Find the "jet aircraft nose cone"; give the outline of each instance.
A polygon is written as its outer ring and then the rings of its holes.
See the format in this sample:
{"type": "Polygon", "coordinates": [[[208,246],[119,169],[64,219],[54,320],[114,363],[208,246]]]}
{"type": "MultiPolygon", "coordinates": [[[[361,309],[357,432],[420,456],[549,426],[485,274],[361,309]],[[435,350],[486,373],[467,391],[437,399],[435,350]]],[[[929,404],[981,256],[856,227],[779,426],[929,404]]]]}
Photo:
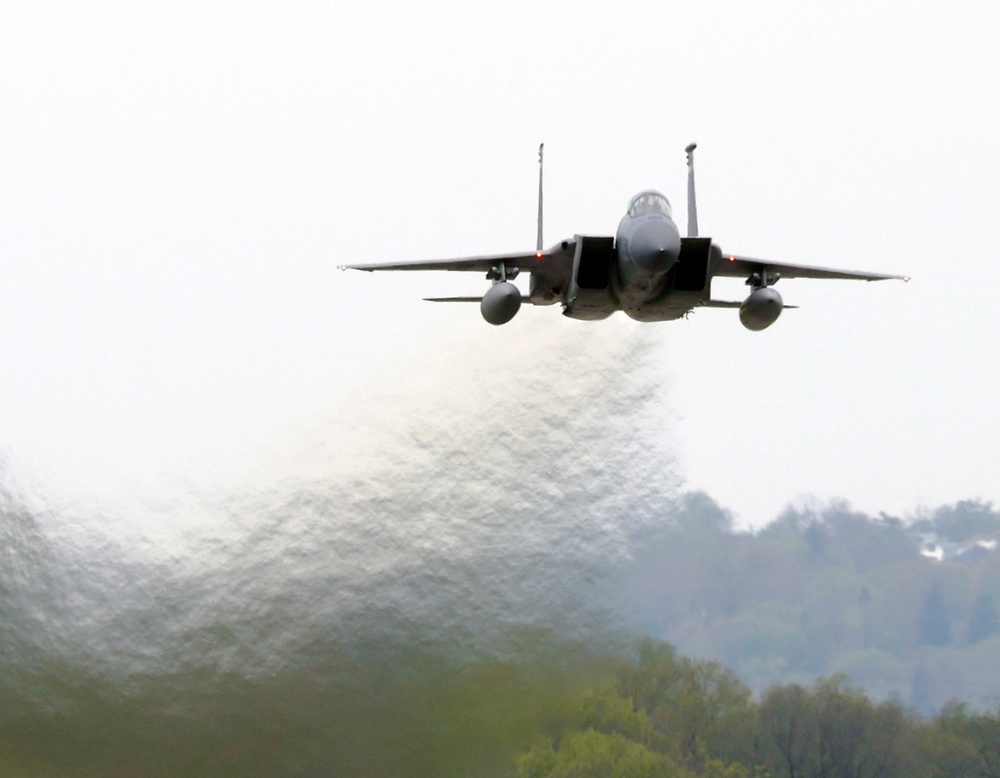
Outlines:
{"type": "Polygon", "coordinates": [[[648,219],[640,224],[629,240],[628,251],[634,261],[648,272],[657,272],[666,270],[677,261],[680,251],[680,238],[677,228],[671,221],[664,219],[648,219]]]}

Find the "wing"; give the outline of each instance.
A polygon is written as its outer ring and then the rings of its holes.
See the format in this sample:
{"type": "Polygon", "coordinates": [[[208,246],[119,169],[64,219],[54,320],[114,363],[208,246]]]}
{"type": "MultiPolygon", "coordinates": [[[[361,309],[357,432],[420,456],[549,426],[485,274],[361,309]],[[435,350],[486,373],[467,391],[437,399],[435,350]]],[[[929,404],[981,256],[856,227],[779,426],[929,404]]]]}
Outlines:
{"type": "Polygon", "coordinates": [[[844,270],[777,262],[736,255],[727,255],[714,275],[726,277],[747,277],[763,268],[779,273],[782,278],[806,278],[874,281],[894,279],[908,281],[908,276],[858,271],[844,270]]]}
{"type": "Polygon", "coordinates": [[[386,270],[403,271],[417,270],[430,271],[466,271],[487,273],[502,262],[508,269],[517,268],[524,271],[539,272],[547,277],[569,276],[571,272],[575,245],[575,241],[564,241],[552,248],[538,252],[489,255],[450,259],[437,259],[407,262],[346,265],[341,265],[340,269],[351,269],[369,272],[386,270]]]}

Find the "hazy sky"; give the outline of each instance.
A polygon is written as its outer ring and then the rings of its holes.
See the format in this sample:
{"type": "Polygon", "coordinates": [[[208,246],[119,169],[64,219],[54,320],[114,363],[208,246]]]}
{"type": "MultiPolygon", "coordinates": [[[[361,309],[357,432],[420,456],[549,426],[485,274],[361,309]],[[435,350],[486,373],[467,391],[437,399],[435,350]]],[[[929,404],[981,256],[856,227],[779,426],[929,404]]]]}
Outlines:
{"type": "MultiPolygon", "coordinates": [[[[689,488],[703,488],[747,523],[764,523],[790,502],[843,497],[865,511],[899,513],[966,498],[1000,499],[1000,371],[996,252],[1000,249],[1000,69],[994,48],[1000,13],[992,3],[531,3],[511,1],[490,6],[464,3],[6,3],[0,11],[0,449],[9,479],[42,499],[103,500],[125,494],[158,500],[182,483],[229,484],[282,459],[329,419],[349,420],[358,397],[405,405],[408,381],[459,381],[470,351],[511,353],[511,371],[564,359],[556,349],[594,332],[648,329],[664,382],[660,425],[689,488]],[[475,306],[429,305],[424,294],[479,294],[487,282],[473,275],[340,273],[338,263],[456,256],[533,248],[537,143],[546,142],[546,239],[613,233],[629,197],[643,187],[662,188],[684,223],[684,145],[696,140],[701,231],[730,251],[782,260],[913,275],[911,284],[785,281],[778,288],[794,309],[765,333],[746,332],[733,311],[701,311],[682,322],[638,326],[620,315],[600,323],[566,321],[555,308],[526,309],[502,329],[484,324],[475,306]],[[537,337],[553,329],[575,337],[537,337]]],[[[739,300],[746,290],[734,282],[717,284],[716,296],[739,300]]]]}

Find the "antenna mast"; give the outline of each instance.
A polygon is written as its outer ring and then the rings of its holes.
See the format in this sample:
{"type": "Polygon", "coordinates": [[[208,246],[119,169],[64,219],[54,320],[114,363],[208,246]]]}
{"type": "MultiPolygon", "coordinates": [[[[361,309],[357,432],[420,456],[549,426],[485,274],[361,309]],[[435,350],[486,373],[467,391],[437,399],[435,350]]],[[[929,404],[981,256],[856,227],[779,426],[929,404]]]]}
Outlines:
{"type": "Polygon", "coordinates": [[[540,143],[538,154],[539,168],[538,201],[537,228],[536,252],[543,252],[543,155],[544,143],[540,143]]]}
{"type": "Polygon", "coordinates": [[[687,195],[688,199],[688,237],[698,237],[698,226],[695,190],[693,155],[697,145],[696,143],[691,143],[686,148],[688,172],[688,191],[687,195]]]}

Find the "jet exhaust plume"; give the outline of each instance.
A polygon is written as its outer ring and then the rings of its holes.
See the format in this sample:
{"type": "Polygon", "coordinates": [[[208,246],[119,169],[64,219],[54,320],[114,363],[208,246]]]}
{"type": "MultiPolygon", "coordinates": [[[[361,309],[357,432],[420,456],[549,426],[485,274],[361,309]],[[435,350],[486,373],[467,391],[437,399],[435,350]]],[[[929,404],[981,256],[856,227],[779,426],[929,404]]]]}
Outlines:
{"type": "Polygon", "coordinates": [[[133,769],[148,775],[464,775],[503,761],[542,712],[542,699],[558,700],[568,680],[624,646],[629,625],[611,583],[635,533],[666,516],[679,483],[664,444],[663,393],[649,360],[652,341],[636,327],[611,323],[583,339],[572,324],[514,340],[532,343],[518,352],[508,335],[453,343],[419,366],[388,366],[364,395],[341,397],[329,420],[293,443],[297,453],[255,475],[255,481],[161,502],[129,517],[112,505],[101,515],[26,512],[17,497],[4,494],[0,606],[4,623],[0,763],[68,775],[125,774],[133,769]]]}

